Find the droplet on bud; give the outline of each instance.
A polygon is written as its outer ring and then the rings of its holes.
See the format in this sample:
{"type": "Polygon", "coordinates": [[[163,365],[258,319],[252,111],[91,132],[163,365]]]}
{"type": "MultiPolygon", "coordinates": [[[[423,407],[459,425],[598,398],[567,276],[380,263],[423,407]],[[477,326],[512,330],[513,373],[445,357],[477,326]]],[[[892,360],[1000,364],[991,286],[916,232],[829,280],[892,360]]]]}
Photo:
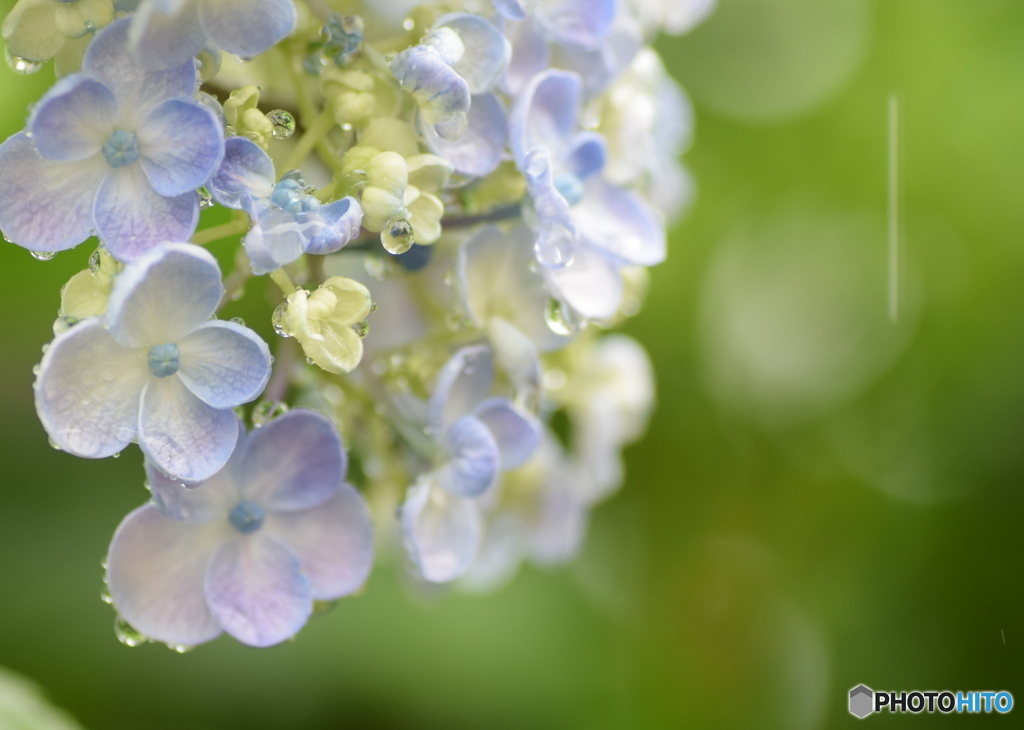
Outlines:
{"type": "Polygon", "coordinates": [[[351,329],[361,338],[365,338],[369,331],[369,324],[364,320],[355,323],[351,325],[351,329]]]}
{"type": "Polygon", "coordinates": [[[296,122],[292,114],[287,111],[280,109],[269,111],[266,116],[273,126],[272,134],[275,139],[286,139],[292,136],[296,128],[296,122]]]}
{"type": "Polygon", "coordinates": [[[413,228],[406,218],[396,218],[388,221],[381,232],[381,242],[385,249],[390,253],[395,255],[403,253],[409,250],[414,243],[413,228]]]}
{"type": "Polygon", "coordinates": [[[276,418],[288,412],[288,407],[284,402],[269,400],[263,400],[256,404],[252,413],[252,421],[254,428],[260,428],[276,418]]]}
{"type": "Polygon", "coordinates": [[[42,62],[35,62],[12,54],[6,50],[5,55],[8,66],[15,72],[19,74],[26,75],[35,73],[42,69],[45,64],[42,62]]]}
{"type": "Polygon", "coordinates": [[[557,299],[551,298],[545,310],[545,321],[550,330],[556,334],[568,336],[573,334],[578,328],[567,306],[557,299]]]}
{"type": "Polygon", "coordinates": [[[287,302],[282,302],[275,310],[272,316],[272,324],[277,334],[282,337],[290,337],[292,336],[287,326],[287,314],[288,306],[287,302]]]}

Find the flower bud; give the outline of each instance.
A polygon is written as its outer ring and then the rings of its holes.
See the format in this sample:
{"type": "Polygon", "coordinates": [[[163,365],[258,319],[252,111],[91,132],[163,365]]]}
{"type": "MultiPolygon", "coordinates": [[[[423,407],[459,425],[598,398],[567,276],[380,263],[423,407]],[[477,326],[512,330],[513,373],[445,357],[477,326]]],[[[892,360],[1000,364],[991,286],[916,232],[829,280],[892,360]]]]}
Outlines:
{"type": "Polygon", "coordinates": [[[309,359],[326,371],[337,374],[350,372],[357,367],[362,357],[363,349],[362,339],[352,327],[366,318],[372,308],[369,290],[357,281],[344,277],[335,276],[329,278],[313,293],[299,288],[288,297],[284,321],[285,330],[297,339],[309,359]]]}

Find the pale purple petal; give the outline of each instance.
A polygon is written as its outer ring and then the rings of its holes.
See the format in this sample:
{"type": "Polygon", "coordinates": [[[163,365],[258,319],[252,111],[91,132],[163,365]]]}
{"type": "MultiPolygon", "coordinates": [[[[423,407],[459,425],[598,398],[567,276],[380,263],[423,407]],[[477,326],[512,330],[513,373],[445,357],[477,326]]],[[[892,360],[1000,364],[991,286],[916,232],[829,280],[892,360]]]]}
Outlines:
{"type": "Polygon", "coordinates": [[[493,381],[494,376],[492,355],[487,345],[476,345],[463,348],[453,355],[438,374],[434,390],[429,402],[429,413],[430,427],[438,436],[446,426],[463,415],[470,413],[479,403],[485,399],[493,381]]]}
{"type": "Polygon", "coordinates": [[[456,31],[465,49],[463,57],[451,66],[466,80],[471,94],[480,94],[490,90],[497,82],[507,65],[511,56],[511,46],[499,29],[479,15],[468,13],[449,13],[438,18],[434,27],[449,27],[456,31]]]}
{"type": "Polygon", "coordinates": [[[125,345],[137,347],[174,343],[203,324],[214,313],[223,293],[219,268],[215,259],[205,249],[189,244],[167,244],[144,255],[123,270],[116,280],[108,304],[106,318],[111,334],[125,345]]]}
{"type": "Polygon", "coordinates": [[[466,115],[471,105],[469,86],[463,78],[442,59],[437,49],[432,46],[418,45],[400,52],[390,63],[390,69],[405,90],[414,96],[427,120],[435,126],[435,130],[443,139],[456,140],[465,132],[466,115]]]}
{"type": "Polygon", "coordinates": [[[163,197],[153,190],[141,166],[132,164],[109,172],[96,195],[93,214],[98,236],[113,256],[122,262],[128,262],[162,242],[188,240],[195,231],[199,215],[199,197],[195,192],[189,192],[173,197],[163,197]]]}
{"type": "Polygon", "coordinates": [[[97,193],[110,168],[100,155],[78,162],[62,162],[47,160],[37,153],[27,133],[21,132],[7,139],[0,147],[0,229],[6,239],[30,250],[50,252],[68,249],[90,237],[93,226],[93,206],[97,193]]]}
{"type": "Polygon", "coordinates": [[[224,153],[223,131],[215,114],[205,106],[191,99],[178,98],[165,101],[155,108],[141,123],[138,129],[139,161],[154,191],[163,196],[174,196],[194,190],[205,183],[217,169],[224,153]]]}
{"type": "Polygon", "coordinates": [[[98,154],[117,124],[117,102],[111,90],[99,80],[80,74],[74,74],[58,81],[36,105],[29,120],[28,128],[37,151],[44,157],[53,160],[76,161],[83,160],[98,154]]]}
{"type": "Polygon", "coordinates": [[[260,533],[240,537],[224,542],[215,552],[208,565],[204,583],[208,607],[224,630],[246,645],[265,647],[279,643],[293,636],[305,623],[312,611],[312,600],[309,583],[302,573],[298,559],[282,544],[260,533]]]}
{"type": "Polygon", "coordinates": [[[437,475],[437,482],[449,493],[462,497],[475,497],[485,492],[493,483],[498,471],[500,457],[496,441],[489,429],[479,420],[470,414],[458,418],[447,430],[445,436],[445,443],[448,459],[437,475]]]}
{"type": "Polygon", "coordinates": [[[206,43],[206,37],[199,18],[198,2],[178,3],[176,8],[160,7],[160,3],[153,1],[142,3],[134,17],[130,32],[131,45],[134,57],[145,67],[151,69],[165,69],[178,67],[192,60],[203,48],[206,43]]]}
{"type": "Polygon", "coordinates": [[[208,38],[227,52],[242,57],[252,57],[265,51],[288,35],[295,26],[297,16],[292,0],[200,0],[199,5],[202,24],[208,38]]]}
{"type": "Polygon", "coordinates": [[[479,549],[481,534],[481,522],[478,508],[472,501],[452,495],[434,484],[430,474],[419,479],[409,490],[400,511],[400,518],[403,530],[403,543],[410,558],[420,575],[427,581],[441,583],[450,581],[463,575],[473,563],[479,549]]]}
{"type": "MultiPolygon", "coordinates": [[[[226,519],[230,511],[240,500],[239,489],[233,477],[233,467],[237,457],[233,456],[226,466],[208,479],[199,483],[186,483],[168,476],[149,461],[145,462],[147,484],[153,496],[153,503],[164,515],[177,521],[193,524],[203,524],[216,519],[226,519]]],[[[238,422],[240,443],[244,436],[244,426],[238,422]]]]}
{"type": "Polygon", "coordinates": [[[218,410],[202,402],[175,375],[160,379],[152,378],[142,393],[138,436],[139,444],[146,456],[164,473],[186,482],[198,482],[209,478],[226,464],[236,444],[238,431],[235,414],[231,409],[218,410]]]}
{"type": "Polygon", "coordinates": [[[616,4],[615,0],[542,0],[537,9],[536,16],[553,37],[562,42],[594,48],[606,36],[610,29],[615,16],[616,4]]]}
{"type": "Polygon", "coordinates": [[[218,543],[228,528],[226,520],[222,524],[191,525],[165,517],[154,505],[148,504],[135,510],[124,519],[115,533],[107,557],[106,583],[115,607],[128,623],[147,637],[174,645],[190,646],[211,640],[221,633],[221,627],[207,606],[204,590],[204,580],[208,563],[218,543]]]}
{"type": "Polygon", "coordinates": [[[231,408],[252,401],[264,390],[271,373],[271,357],[267,344],[251,329],[233,322],[214,320],[205,323],[177,342],[180,353],[180,366],[178,377],[200,399],[216,409],[231,408]]]}
{"type": "Polygon", "coordinates": [[[251,209],[250,216],[255,222],[243,241],[244,249],[253,266],[254,273],[261,274],[267,273],[294,261],[303,254],[310,239],[310,230],[314,225],[314,213],[294,214],[277,207],[268,205],[260,205],[251,209]]]}
{"type": "Polygon", "coordinates": [[[504,17],[513,20],[524,20],[537,4],[537,0],[493,0],[496,10],[504,17]]]}
{"type": "Polygon", "coordinates": [[[44,354],[35,388],[36,408],[42,423],[51,439],[67,452],[87,458],[99,458],[118,453],[134,439],[136,431],[140,394],[150,376],[143,352],[124,347],[112,338],[99,319],[89,319],[56,337],[44,354]]]}
{"type": "Polygon", "coordinates": [[[554,160],[561,160],[568,151],[571,137],[577,126],[581,100],[580,79],[576,74],[557,70],[548,70],[534,77],[521,93],[512,108],[509,120],[510,142],[513,155],[523,170],[527,155],[534,150],[547,150],[554,160]]]}
{"type": "Polygon", "coordinates": [[[324,255],[338,251],[359,235],[363,216],[363,211],[358,201],[351,197],[346,197],[309,212],[314,216],[316,224],[311,230],[315,233],[304,248],[307,254],[324,255]]]}
{"type": "Polygon", "coordinates": [[[242,209],[246,198],[267,199],[272,193],[276,176],[272,160],[259,146],[246,138],[237,136],[228,138],[225,143],[225,154],[219,168],[210,181],[208,187],[214,199],[220,204],[233,209],[242,209]]]}
{"type": "Polygon", "coordinates": [[[333,496],[343,482],[347,466],[347,460],[337,428],[329,418],[314,411],[299,409],[288,412],[250,433],[245,445],[245,456],[239,467],[238,480],[247,498],[270,510],[282,512],[304,510],[320,505],[333,496]]]}
{"type": "Polygon", "coordinates": [[[550,66],[550,51],[546,35],[537,23],[530,18],[522,22],[503,22],[505,33],[512,46],[512,55],[501,82],[501,88],[511,96],[517,97],[530,80],[550,66]]]}
{"type": "Polygon", "coordinates": [[[500,454],[500,469],[505,470],[514,469],[524,464],[532,455],[540,442],[541,426],[535,417],[529,414],[520,412],[511,402],[503,398],[492,398],[481,404],[474,412],[475,417],[487,427],[492,434],[500,454]]]}
{"type": "Polygon", "coordinates": [[[482,177],[491,173],[501,163],[508,133],[505,109],[500,100],[493,94],[482,94],[473,97],[467,117],[467,131],[455,141],[444,140],[436,132],[433,126],[420,117],[418,126],[425,142],[432,152],[451,163],[458,173],[471,177],[482,177]]]}
{"type": "Polygon", "coordinates": [[[544,274],[555,296],[563,301],[584,318],[598,320],[607,319],[617,312],[622,300],[624,284],[615,266],[606,256],[584,242],[577,248],[575,256],[570,266],[560,269],[544,269],[544,274]]]}
{"type": "Polygon", "coordinates": [[[582,180],[599,172],[604,168],[607,158],[607,151],[604,138],[596,132],[581,132],[573,138],[570,149],[564,164],[567,171],[582,180]]]}
{"type": "MultiPolygon", "coordinates": [[[[578,237],[573,213],[567,200],[557,186],[553,175],[551,158],[546,151],[536,150],[527,155],[525,162],[525,176],[534,215],[530,224],[536,231],[535,252],[539,261],[548,268],[563,268],[571,262],[578,246],[578,237]]],[[[571,176],[567,182],[579,189],[583,185],[571,176]]]]}
{"type": "Polygon", "coordinates": [[[312,597],[318,600],[333,600],[349,594],[363,586],[369,574],[373,559],[373,528],[369,510],[362,496],[350,484],[343,484],[328,501],[307,510],[287,512],[269,512],[264,528],[266,533],[283,544],[299,561],[302,573],[308,580],[312,597]]]}
{"type": "Polygon", "coordinates": [[[624,10],[617,14],[614,24],[600,44],[589,48],[571,44],[559,44],[555,46],[551,65],[578,73],[581,77],[586,100],[592,99],[602,92],[627,68],[644,44],[643,31],[630,12],[624,10]]]}
{"type": "MultiPolygon", "coordinates": [[[[149,71],[141,66],[135,54],[129,51],[128,38],[132,18],[122,18],[113,22],[99,33],[87,48],[82,65],[83,72],[97,76],[109,85],[117,99],[121,117],[121,124],[130,129],[134,128],[138,120],[145,117],[151,107],[167,98],[182,96],[192,97],[198,86],[198,78],[195,66],[190,56],[178,65],[157,71],[149,71]]],[[[150,51],[146,48],[140,55],[144,56],[150,51]]]]}
{"type": "Polygon", "coordinates": [[[573,210],[574,220],[580,235],[605,252],[623,263],[632,263],[650,266],[662,262],[666,254],[666,237],[663,222],[659,213],[634,192],[611,185],[598,178],[587,180],[585,194],[573,210]]]}

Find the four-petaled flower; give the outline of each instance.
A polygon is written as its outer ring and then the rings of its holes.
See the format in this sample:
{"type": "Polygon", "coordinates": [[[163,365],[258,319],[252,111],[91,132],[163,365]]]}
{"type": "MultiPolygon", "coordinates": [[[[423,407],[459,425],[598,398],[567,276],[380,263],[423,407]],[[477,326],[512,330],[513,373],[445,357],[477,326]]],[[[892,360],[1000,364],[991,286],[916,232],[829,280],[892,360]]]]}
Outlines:
{"type": "Polygon", "coordinates": [[[373,558],[373,535],[369,511],[361,495],[345,481],[346,459],[336,427],[327,417],[309,410],[293,410],[247,435],[237,422],[238,443],[225,469],[190,490],[146,463],[153,500],[127,516],[117,530],[108,553],[106,581],[114,606],[133,627],[150,638],[174,645],[190,646],[213,639],[224,630],[245,644],[262,647],[276,644],[294,635],[310,616],[314,600],[334,600],[355,591],[365,583],[373,558]]]}
{"type": "Polygon", "coordinates": [[[210,182],[210,190],[215,200],[226,207],[245,210],[253,221],[253,226],[244,239],[244,246],[256,272],[267,273],[295,260],[304,253],[327,254],[337,251],[358,235],[364,214],[358,201],[349,196],[325,205],[309,193],[298,172],[287,173],[276,185],[273,161],[259,146],[244,137],[231,137],[226,144],[226,153],[222,164],[210,182]]]}
{"type": "Polygon", "coordinates": [[[194,99],[198,81],[193,61],[159,72],[142,72],[127,51],[128,19],[112,22],[89,46],[81,72],[62,79],[37,103],[25,130],[0,144],[0,227],[6,238],[33,251],[56,252],[76,246],[95,232],[112,255],[127,262],[164,240],[188,240],[197,226],[200,200],[196,191],[216,171],[224,152],[223,131],[215,113],[194,99]]]}
{"type": "Polygon", "coordinates": [[[237,437],[233,408],[257,398],[270,378],[271,360],[268,347],[253,331],[237,323],[210,319],[224,293],[216,261],[205,250],[190,244],[165,244],[131,263],[117,276],[104,317],[88,318],[55,338],[43,357],[35,387],[37,412],[49,436],[61,449],[82,457],[99,458],[116,454],[135,439],[151,462],[177,479],[191,482],[206,479],[223,467],[231,454],[237,437]]]}

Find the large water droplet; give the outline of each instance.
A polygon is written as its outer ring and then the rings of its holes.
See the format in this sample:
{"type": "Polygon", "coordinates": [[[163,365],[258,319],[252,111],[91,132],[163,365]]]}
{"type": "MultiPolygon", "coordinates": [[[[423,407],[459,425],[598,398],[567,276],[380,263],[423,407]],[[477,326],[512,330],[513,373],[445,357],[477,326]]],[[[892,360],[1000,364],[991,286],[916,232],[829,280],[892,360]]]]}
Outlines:
{"type": "Polygon", "coordinates": [[[280,109],[276,109],[267,113],[266,116],[273,126],[272,134],[275,139],[286,139],[292,136],[296,128],[296,122],[292,114],[285,110],[280,109]]]}
{"type": "Polygon", "coordinates": [[[551,298],[545,310],[545,320],[547,325],[551,331],[557,334],[566,336],[571,335],[576,331],[577,326],[572,315],[569,311],[567,306],[557,299],[551,298]]]}
{"type": "Polygon", "coordinates": [[[535,250],[537,257],[542,264],[552,268],[564,268],[571,265],[575,253],[576,241],[575,233],[565,226],[555,223],[543,227],[539,234],[535,244],[535,250]]]}
{"type": "Polygon", "coordinates": [[[130,647],[135,647],[140,645],[149,641],[149,638],[130,625],[120,614],[116,617],[114,629],[117,639],[123,644],[130,647]]]}
{"type": "Polygon", "coordinates": [[[381,243],[389,253],[397,255],[408,251],[414,243],[414,236],[412,226],[406,218],[394,218],[387,222],[381,232],[381,243]]]}
{"type": "Polygon", "coordinates": [[[8,66],[15,72],[24,75],[34,74],[43,68],[45,62],[35,62],[12,54],[6,50],[5,55],[8,66]]]}
{"type": "Polygon", "coordinates": [[[269,400],[263,400],[256,404],[252,413],[252,421],[254,428],[260,428],[278,417],[288,412],[288,407],[284,402],[269,400]]]}
{"type": "Polygon", "coordinates": [[[292,336],[287,326],[287,316],[288,306],[287,302],[282,302],[274,311],[272,317],[272,324],[276,332],[279,336],[287,338],[292,336]]]}
{"type": "Polygon", "coordinates": [[[56,252],[44,251],[31,251],[31,256],[36,259],[42,261],[47,261],[51,260],[56,256],[56,252]]]}
{"type": "Polygon", "coordinates": [[[197,190],[200,200],[200,209],[208,209],[213,207],[214,203],[212,199],[212,195],[206,187],[202,187],[197,190]]]}
{"type": "Polygon", "coordinates": [[[361,338],[365,337],[369,331],[369,326],[365,320],[364,320],[351,325],[351,329],[361,338]]]}

